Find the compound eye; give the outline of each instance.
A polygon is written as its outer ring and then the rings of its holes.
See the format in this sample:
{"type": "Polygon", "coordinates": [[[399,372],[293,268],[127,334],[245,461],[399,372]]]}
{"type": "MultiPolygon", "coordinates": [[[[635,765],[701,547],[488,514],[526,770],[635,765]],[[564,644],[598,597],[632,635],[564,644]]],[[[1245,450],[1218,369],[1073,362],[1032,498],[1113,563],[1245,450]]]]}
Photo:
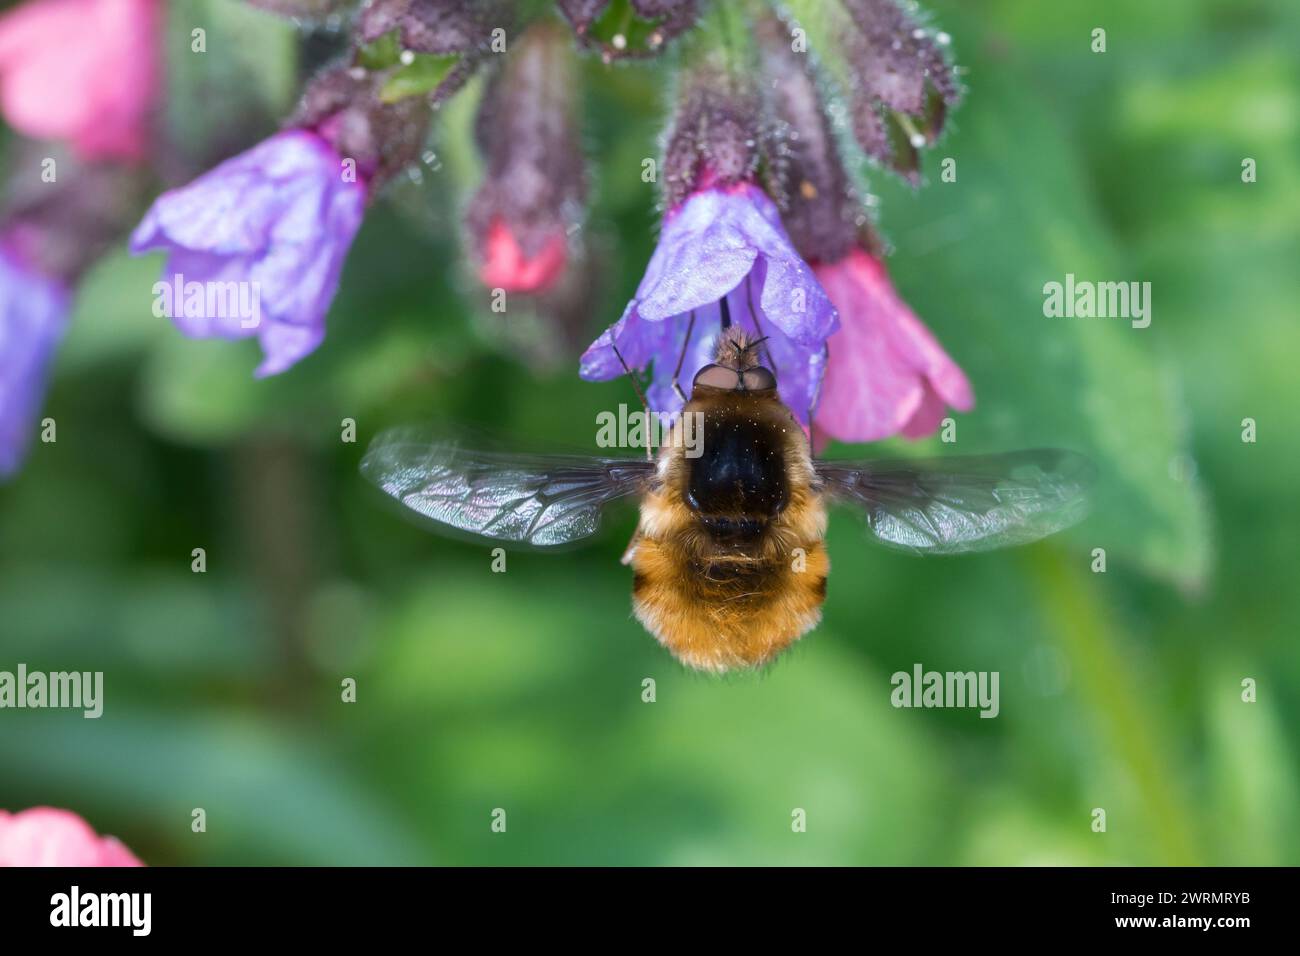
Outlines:
{"type": "Polygon", "coordinates": [[[705,365],[696,375],[693,382],[694,387],[702,386],[725,390],[736,390],[740,385],[740,376],[736,370],[720,365],[705,365]]]}
{"type": "Polygon", "coordinates": [[[774,373],[764,367],[756,367],[743,372],[744,387],[748,390],[755,391],[776,389],[777,385],[774,373]]]}

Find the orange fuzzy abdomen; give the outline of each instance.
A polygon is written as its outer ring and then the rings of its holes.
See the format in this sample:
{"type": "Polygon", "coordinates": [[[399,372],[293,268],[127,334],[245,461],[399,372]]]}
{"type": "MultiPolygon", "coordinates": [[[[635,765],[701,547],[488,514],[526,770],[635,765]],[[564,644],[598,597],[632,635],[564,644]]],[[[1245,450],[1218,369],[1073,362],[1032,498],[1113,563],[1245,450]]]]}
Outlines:
{"type": "MultiPolygon", "coordinates": [[[[693,542],[694,530],[687,527],[661,538],[639,536],[633,556],[635,614],[644,626],[682,662],[696,669],[715,672],[763,665],[773,659],[819,622],[826,591],[829,560],[820,537],[789,540],[779,547],[770,542],[755,555],[725,554],[703,557],[693,542]]],[[[654,510],[674,507],[652,497],[643,503],[643,527],[662,524],[654,510]]],[[[803,521],[795,521],[815,526],[824,522],[824,516],[806,516],[803,521]]],[[[821,510],[820,502],[807,501],[800,507],[821,510]]]]}

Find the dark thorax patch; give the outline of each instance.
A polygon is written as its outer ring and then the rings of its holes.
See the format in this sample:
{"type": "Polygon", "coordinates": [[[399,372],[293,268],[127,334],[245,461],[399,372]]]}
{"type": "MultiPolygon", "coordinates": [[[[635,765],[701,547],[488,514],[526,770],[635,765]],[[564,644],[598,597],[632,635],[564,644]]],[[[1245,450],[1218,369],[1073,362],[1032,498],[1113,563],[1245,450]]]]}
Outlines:
{"type": "Polygon", "coordinates": [[[789,490],[786,476],[782,433],[769,422],[746,409],[744,403],[731,403],[723,407],[706,411],[700,458],[689,459],[685,499],[711,532],[727,537],[743,537],[760,533],[768,520],[780,513],[788,501],[789,490]]]}

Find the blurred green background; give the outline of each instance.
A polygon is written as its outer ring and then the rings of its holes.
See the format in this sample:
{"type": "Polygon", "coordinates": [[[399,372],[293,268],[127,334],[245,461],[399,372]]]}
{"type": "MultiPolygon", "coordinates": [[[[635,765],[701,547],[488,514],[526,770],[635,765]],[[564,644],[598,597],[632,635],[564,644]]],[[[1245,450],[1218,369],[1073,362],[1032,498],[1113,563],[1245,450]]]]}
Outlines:
{"type": "MultiPolygon", "coordinates": [[[[103,670],[105,716],[56,711],[0,713],[0,808],[67,806],[153,864],[591,863],[596,864],[1276,864],[1300,862],[1300,650],[1297,264],[1300,260],[1300,8],[1286,0],[1060,3],[930,1],[935,25],[951,33],[969,91],[945,138],[924,160],[928,184],[918,192],[871,171],[897,286],[973,379],[978,407],[958,421],[958,445],[885,443],[866,454],[978,452],[1053,444],[1087,451],[1103,474],[1092,515],[1069,535],[1014,552],[923,561],[872,547],[852,513],[833,516],[826,622],[768,671],[717,679],[684,671],[630,617],[630,573],[617,562],[636,515],[621,511],[590,547],[558,555],[510,553],[506,574],[491,573],[489,548],[437,538],[397,517],[356,472],[367,441],[387,425],[451,417],[536,446],[594,447],[597,412],[637,402],[626,382],[580,383],[575,354],[630,297],[655,239],[654,193],[640,179],[641,157],[657,155],[665,66],[587,67],[584,133],[593,161],[593,209],[583,234],[600,279],[567,340],[521,303],[496,316],[465,274],[457,220],[478,173],[469,135],[475,87],[443,110],[423,173],[373,210],[351,255],[323,348],[284,376],[254,382],[255,344],[188,341],[149,311],[160,260],[108,256],[84,283],[46,407],[59,432],[0,493],[0,668],[103,670]],[[920,661],[927,669],[1000,671],[1001,714],[891,708],[889,675],[920,661]],[[1077,278],[1152,282],[1153,323],[1142,331],[1119,319],[1045,319],[1041,285],[1077,278]],[[939,181],[940,160],[957,159],[957,182],[939,181]],[[190,572],[194,547],[207,549],[207,573],[190,572]],[[342,419],[356,419],[358,442],[340,442],[342,419]],[[490,831],[493,808],[507,810],[507,833],[490,831]],[[206,809],[207,833],[190,832],[194,807],[206,809]],[[1107,52],[1090,51],[1093,28],[1107,30],[1107,52]],[[791,832],[792,809],[807,811],[807,833],[791,832]],[[1241,701],[1242,679],[1258,681],[1258,701],[1241,701]],[[1091,573],[1093,548],[1106,549],[1106,573],[1091,573]],[[1258,441],[1242,442],[1242,419],[1256,419],[1258,441]],[[1257,161],[1258,182],[1241,182],[1245,157],[1257,161]],[[1107,810],[1107,833],[1090,829],[1095,807],[1107,810]],[[357,680],[356,703],[340,700],[345,677],[357,680]],[[642,702],[643,679],[656,680],[656,702],[642,702]]],[[[190,173],[266,134],[329,44],[226,0],[171,3],[169,132],[190,173]],[[207,57],[187,53],[191,25],[208,25],[207,57]]]]}

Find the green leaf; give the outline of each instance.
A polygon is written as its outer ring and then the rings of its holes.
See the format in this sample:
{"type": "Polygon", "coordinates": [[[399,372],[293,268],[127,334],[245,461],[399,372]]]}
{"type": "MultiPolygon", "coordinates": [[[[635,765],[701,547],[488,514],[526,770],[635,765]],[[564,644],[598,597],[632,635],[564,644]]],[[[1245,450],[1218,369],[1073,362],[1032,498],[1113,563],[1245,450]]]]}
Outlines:
{"type": "Polygon", "coordinates": [[[931,168],[946,156],[956,159],[956,182],[934,180],[915,194],[883,181],[884,226],[898,247],[888,264],[901,293],[971,377],[978,402],[972,414],[958,417],[956,448],[930,443],[927,451],[971,452],[1056,445],[1086,452],[1101,471],[1090,517],[1073,537],[1087,548],[1105,548],[1109,558],[1126,560],[1159,577],[1193,587],[1207,575],[1211,560],[1207,513],[1188,453],[1181,386],[1161,342],[1178,319],[1161,308],[1161,289],[1152,289],[1152,325],[1140,330],[1124,318],[1045,317],[1043,286],[1072,274],[1082,281],[1142,281],[1097,216],[1077,160],[1046,106],[1004,65],[980,69],[978,90],[960,115],[960,128],[928,156],[931,168]]]}
{"type": "Polygon", "coordinates": [[[274,406],[268,396],[280,383],[254,380],[253,373],[257,363],[257,346],[254,341],[192,340],[175,331],[147,358],[140,384],[139,414],[156,432],[187,444],[219,444],[231,440],[249,428],[268,423],[265,417],[274,406]]]}
{"type": "MultiPolygon", "coordinates": [[[[103,717],[88,721],[79,714],[16,714],[22,728],[0,736],[0,758],[9,766],[23,766],[26,786],[37,785],[50,801],[73,805],[93,818],[88,803],[111,815],[129,815],[148,824],[140,833],[111,827],[147,863],[307,863],[317,865],[367,865],[423,862],[411,830],[396,819],[389,804],[349,772],[349,764],[314,732],[310,735],[228,713],[163,711],[114,700],[108,683],[103,717]],[[191,826],[195,807],[206,811],[206,833],[193,833],[191,826]]],[[[336,683],[327,688],[331,699],[339,700],[336,683]]]]}
{"type": "Polygon", "coordinates": [[[392,103],[408,97],[427,95],[436,90],[461,59],[459,55],[415,54],[411,63],[400,67],[387,80],[380,94],[382,101],[392,103]]]}
{"type": "Polygon", "coordinates": [[[68,333],[60,349],[57,368],[60,375],[81,374],[95,363],[136,356],[150,345],[173,331],[170,320],[153,316],[153,284],[159,280],[161,256],[133,258],[122,245],[115,249],[96,265],[78,286],[68,333]]]}

